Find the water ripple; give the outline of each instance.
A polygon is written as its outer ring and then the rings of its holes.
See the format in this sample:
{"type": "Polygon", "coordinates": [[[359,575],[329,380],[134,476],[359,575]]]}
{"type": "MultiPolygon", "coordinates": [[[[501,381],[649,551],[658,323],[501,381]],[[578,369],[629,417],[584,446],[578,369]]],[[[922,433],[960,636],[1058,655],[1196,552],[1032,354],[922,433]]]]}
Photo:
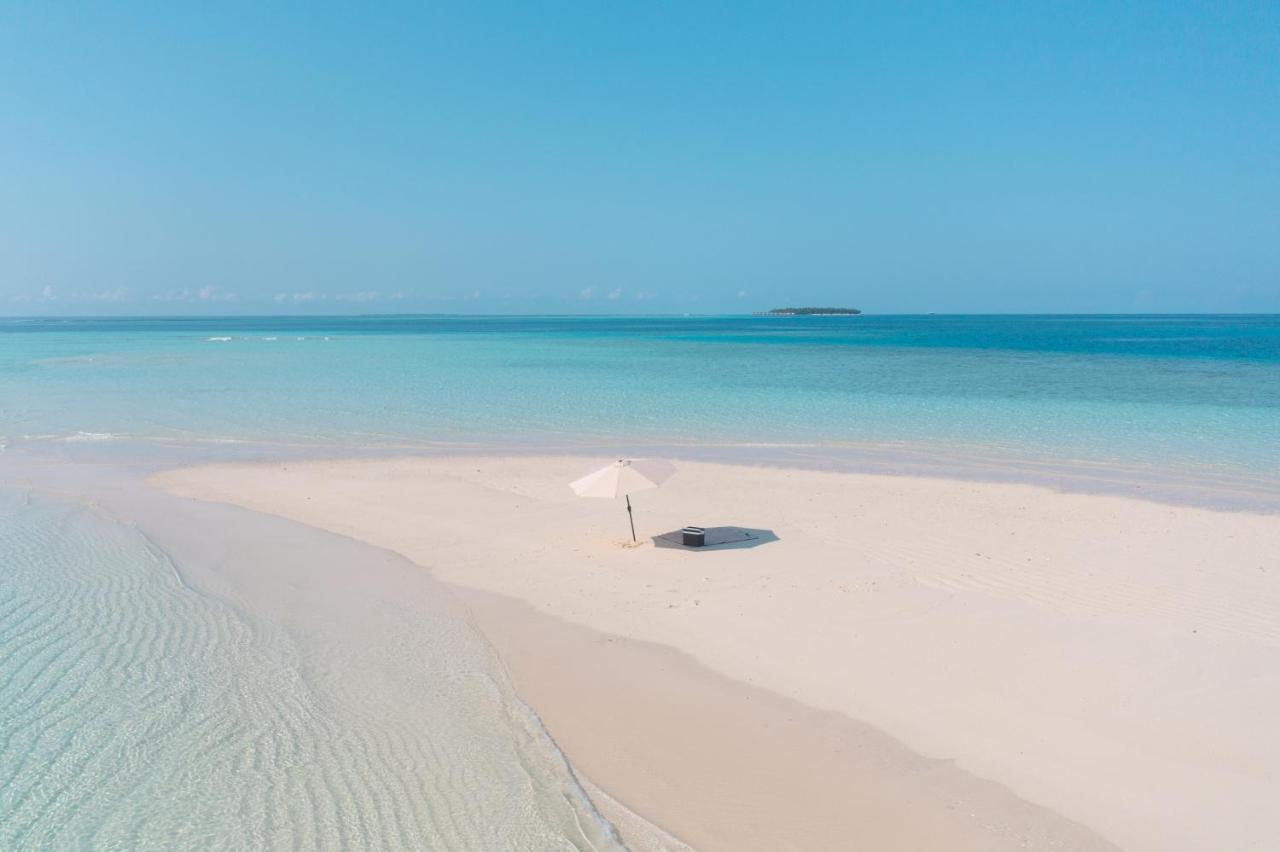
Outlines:
{"type": "Polygon", "coordinates": [[[0,843],[4,850],[94,849],[616,849],[608,826],[588,819],[566,790],[574,785],[562,760],[505,685],[486,672],[486,651],[466,646],[450,625],[414,623],[411,613],[386,612],[386,623],[415,665],[401,668],[394,652],[381,660],[308,635],[198,590],[160,548],[138,531],[79,506],[50,503],[0,491],[0,843]]]}

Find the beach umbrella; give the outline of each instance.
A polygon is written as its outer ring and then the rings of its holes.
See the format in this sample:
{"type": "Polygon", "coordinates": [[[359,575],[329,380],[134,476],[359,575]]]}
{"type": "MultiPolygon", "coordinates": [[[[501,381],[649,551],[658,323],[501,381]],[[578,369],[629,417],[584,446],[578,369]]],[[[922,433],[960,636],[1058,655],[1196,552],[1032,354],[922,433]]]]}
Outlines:
{"type": "Polygon", "coordinates": [[[571,483],[570,487],[578,496],[613,499],[624,495],[634,543],[636,539],[632,509],[629,499],[629,493],[658,487],[676,472],[674,465],[664,459],[620,459],[571,483]]]}

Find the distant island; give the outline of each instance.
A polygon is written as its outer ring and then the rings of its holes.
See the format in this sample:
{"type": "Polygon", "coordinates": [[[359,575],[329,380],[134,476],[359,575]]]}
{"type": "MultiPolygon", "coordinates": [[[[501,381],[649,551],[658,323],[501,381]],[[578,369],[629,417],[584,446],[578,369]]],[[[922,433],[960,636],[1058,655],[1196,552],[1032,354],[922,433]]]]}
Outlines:
{"type": "Polygon", "coordinates": [[[860,309],[848,308],[822,307],[787,307],[773,309],[766,312],[757,314],[761,316],[853,316],[861,313],[860,309]]]}

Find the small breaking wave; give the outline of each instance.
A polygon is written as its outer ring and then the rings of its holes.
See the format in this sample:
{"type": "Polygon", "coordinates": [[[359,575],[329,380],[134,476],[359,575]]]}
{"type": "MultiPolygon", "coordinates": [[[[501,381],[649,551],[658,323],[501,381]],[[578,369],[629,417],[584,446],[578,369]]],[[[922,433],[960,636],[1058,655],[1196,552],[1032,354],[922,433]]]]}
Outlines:
{"type": "Polygon", "coordinates": [[[112,433],[77,431],[76,433],[63,437],[63,440],[67,442],[96,442],[116,440],[119,436],[112,433]]]}

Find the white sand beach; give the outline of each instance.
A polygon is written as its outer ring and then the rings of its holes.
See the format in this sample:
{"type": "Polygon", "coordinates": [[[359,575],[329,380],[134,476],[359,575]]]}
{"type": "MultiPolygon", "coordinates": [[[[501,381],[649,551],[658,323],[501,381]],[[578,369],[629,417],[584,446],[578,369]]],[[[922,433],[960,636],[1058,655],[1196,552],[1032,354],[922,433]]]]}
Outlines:
{"type": "Polygon", "coordinates": [[[402,553],[457,590],[576,769],[610,796],[698,849],[1269,849],[1280,831],[1280,584],[1280,516],[1162,504],[1129,497],[1062,493],[1040,486],[686,462],[662,489],[632,496],[641,544],[632,548],[622,502],[576,498],[565,484],[606,459],[514,456],[222,464],[166,472],[153,480],[176,495],[234,504],[300,521],[402,553]],[[696,552],[654,546],[650,537],[688,524],[771,530],[777,541],[696,552]]]}

